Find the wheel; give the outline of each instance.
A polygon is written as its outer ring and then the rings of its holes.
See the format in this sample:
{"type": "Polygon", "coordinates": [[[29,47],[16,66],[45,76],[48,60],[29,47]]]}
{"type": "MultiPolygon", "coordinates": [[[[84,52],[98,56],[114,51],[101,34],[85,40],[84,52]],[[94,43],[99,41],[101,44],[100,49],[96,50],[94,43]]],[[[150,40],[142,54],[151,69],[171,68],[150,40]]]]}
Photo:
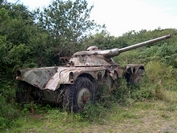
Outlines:
{"type": "Polygon", "coordinates": [[[32,101],[33,101],[33,99],[31,95],[32,91],[31,90],[31,86],[27,83],[23,81],[20,81],[18,84],[18,88],[16,92],[16,101],[19,103],[23,104],[28,103],[32,101]]]}
{"type": "Polygon", "coordinates": [[[138,69],[138,70],[135,74],[131,74],[130,78],[130,82],[133,83],[137,83],[137,84],[141,83],[143,76],[144,70],[142,69],[138,69]]]}
{"type": "Polygon", "coordinates": [[[63,100],[63,106],[66,111],[69,112],[73,111],[75,113],[82,111],[84,107],[88,102],[92,102],[94,101],[95,89],[93,84],[88,78],[84,77],[79,77],[73,85],[71,85],[67,86],[65,92],[63,100]]]}

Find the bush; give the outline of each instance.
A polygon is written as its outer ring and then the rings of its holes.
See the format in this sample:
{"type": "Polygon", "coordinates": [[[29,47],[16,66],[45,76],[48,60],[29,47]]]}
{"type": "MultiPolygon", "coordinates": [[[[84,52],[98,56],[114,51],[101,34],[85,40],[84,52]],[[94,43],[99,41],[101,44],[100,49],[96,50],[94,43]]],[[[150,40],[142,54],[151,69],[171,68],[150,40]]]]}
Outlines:
{"type": "Polygon", "coordinates": [[[12,82],[8,81],[2,81],[4,82],[0,82],[0,109],[1,107],[0,112],[0,128],[2,128],[9,127],[13,125],[13,121],[21,114],[19,113],[14,100],[15,92],[15,87],[12,82]]]}
{"type": "Polygon", "coordinates": [[[176,79],[177,70],[170,66],[166,66],[166,65],[160,62],[156,61],[152,61],[148,63],[147,62],[146,68],[146,72],[148,76],[149,81],[151,84],[155,84],[159,82],[161,82],[161,84],[165,90],[177,90],[176,85],[177,87],[177,77],[176,79]]]}
{"type": "Polygon", "coordinates": [[[17,110],[13,104],[11,103],[7,103],[5,100],[5,96],[4,98],[1,94],[0,97],[0,109],[1,107],[0,114],[0,129],[7,127],[11,127],[13,125],[13,121],[19,116],[19,114],[17,110]]]}

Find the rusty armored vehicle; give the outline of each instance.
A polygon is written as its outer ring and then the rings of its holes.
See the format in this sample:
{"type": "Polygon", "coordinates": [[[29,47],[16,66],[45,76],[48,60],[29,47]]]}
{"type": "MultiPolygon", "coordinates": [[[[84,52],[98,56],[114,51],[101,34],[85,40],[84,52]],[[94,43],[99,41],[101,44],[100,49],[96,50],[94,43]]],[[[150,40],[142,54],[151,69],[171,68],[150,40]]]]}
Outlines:
{"type": "Polygon", "coordinates": [[[108,50],[101,50],[97,48],[99,47],[93,46],[89,47],[86,51],[80,51],[73,54],[66,66],[57,66],[37,68],[31,68],[22,70],[18,70],[16,75],[16,79],[19,80],[18,89],[16,92],[16,96],[17,102],[22,103],[22,104],[34,101],[37,102],[47,102],[54,103],[61,106],[65,108],[69,111],[77,112],[83,109],[83,107],[88,101],[93,102],[96,95],[97,89],[99,85],[106,85],[111,91],[114,87],[114,81],[118,80],[121,78],[126,78],[127,82],[140,82],[142,73],[144,70],[144,66],[141,64],[129,64],[124,68],[114,62],[112,57],[117,56],[121,53],[124,52],[159,41],[170,38],[170,35],[166,35],[161,37],[150,40],[133,45],[123,48],[119,48],[121,49],[116,48],[108,50]]]}

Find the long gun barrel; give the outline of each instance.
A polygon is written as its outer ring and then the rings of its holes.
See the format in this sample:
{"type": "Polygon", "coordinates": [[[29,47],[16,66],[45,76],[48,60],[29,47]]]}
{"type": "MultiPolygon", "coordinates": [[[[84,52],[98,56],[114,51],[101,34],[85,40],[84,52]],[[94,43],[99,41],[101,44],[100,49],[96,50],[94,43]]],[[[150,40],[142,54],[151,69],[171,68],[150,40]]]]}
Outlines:
{"type": "Polygon", "coordinates": [[[169,35],[162,36],[154,39],[143,42],[129,46],[128,46],[124,48],[119,49],[119,53],[131,50],[139,47],[154,43],[162,40],[167,39],[171,37],[170,33],[169,35]]]}
{"type": "Polygon", "coordinates": [[[115,48],[110,50],[104,50],[99,52],[100,55],[101,53],[104,57],[109,58],[116,56],[123,52],[130,51],[128,50],[136,49],[136,48],[151,44],[152,44],[159,41],[167,39],[168,39],[172,36],[169,34],[164,36],[163,36],[153,39],[143,42],[129,46],[123,48],[117,49],[119,48],[115,48]]]}

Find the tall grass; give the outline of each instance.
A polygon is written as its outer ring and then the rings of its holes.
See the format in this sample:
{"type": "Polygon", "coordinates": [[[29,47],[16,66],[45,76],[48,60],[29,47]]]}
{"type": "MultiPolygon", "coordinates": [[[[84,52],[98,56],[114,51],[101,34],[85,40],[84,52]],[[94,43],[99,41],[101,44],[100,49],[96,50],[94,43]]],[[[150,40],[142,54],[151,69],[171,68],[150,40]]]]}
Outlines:
{"type": "Polygon", "coordinates": [[[12,82],[2,81],[0,84],[0,129],[7,127],[11,127],[13,125],[14,121],[20,114],[20,113],[16,107],[16,104],[14,100],[15,87],[12,82]]]}

